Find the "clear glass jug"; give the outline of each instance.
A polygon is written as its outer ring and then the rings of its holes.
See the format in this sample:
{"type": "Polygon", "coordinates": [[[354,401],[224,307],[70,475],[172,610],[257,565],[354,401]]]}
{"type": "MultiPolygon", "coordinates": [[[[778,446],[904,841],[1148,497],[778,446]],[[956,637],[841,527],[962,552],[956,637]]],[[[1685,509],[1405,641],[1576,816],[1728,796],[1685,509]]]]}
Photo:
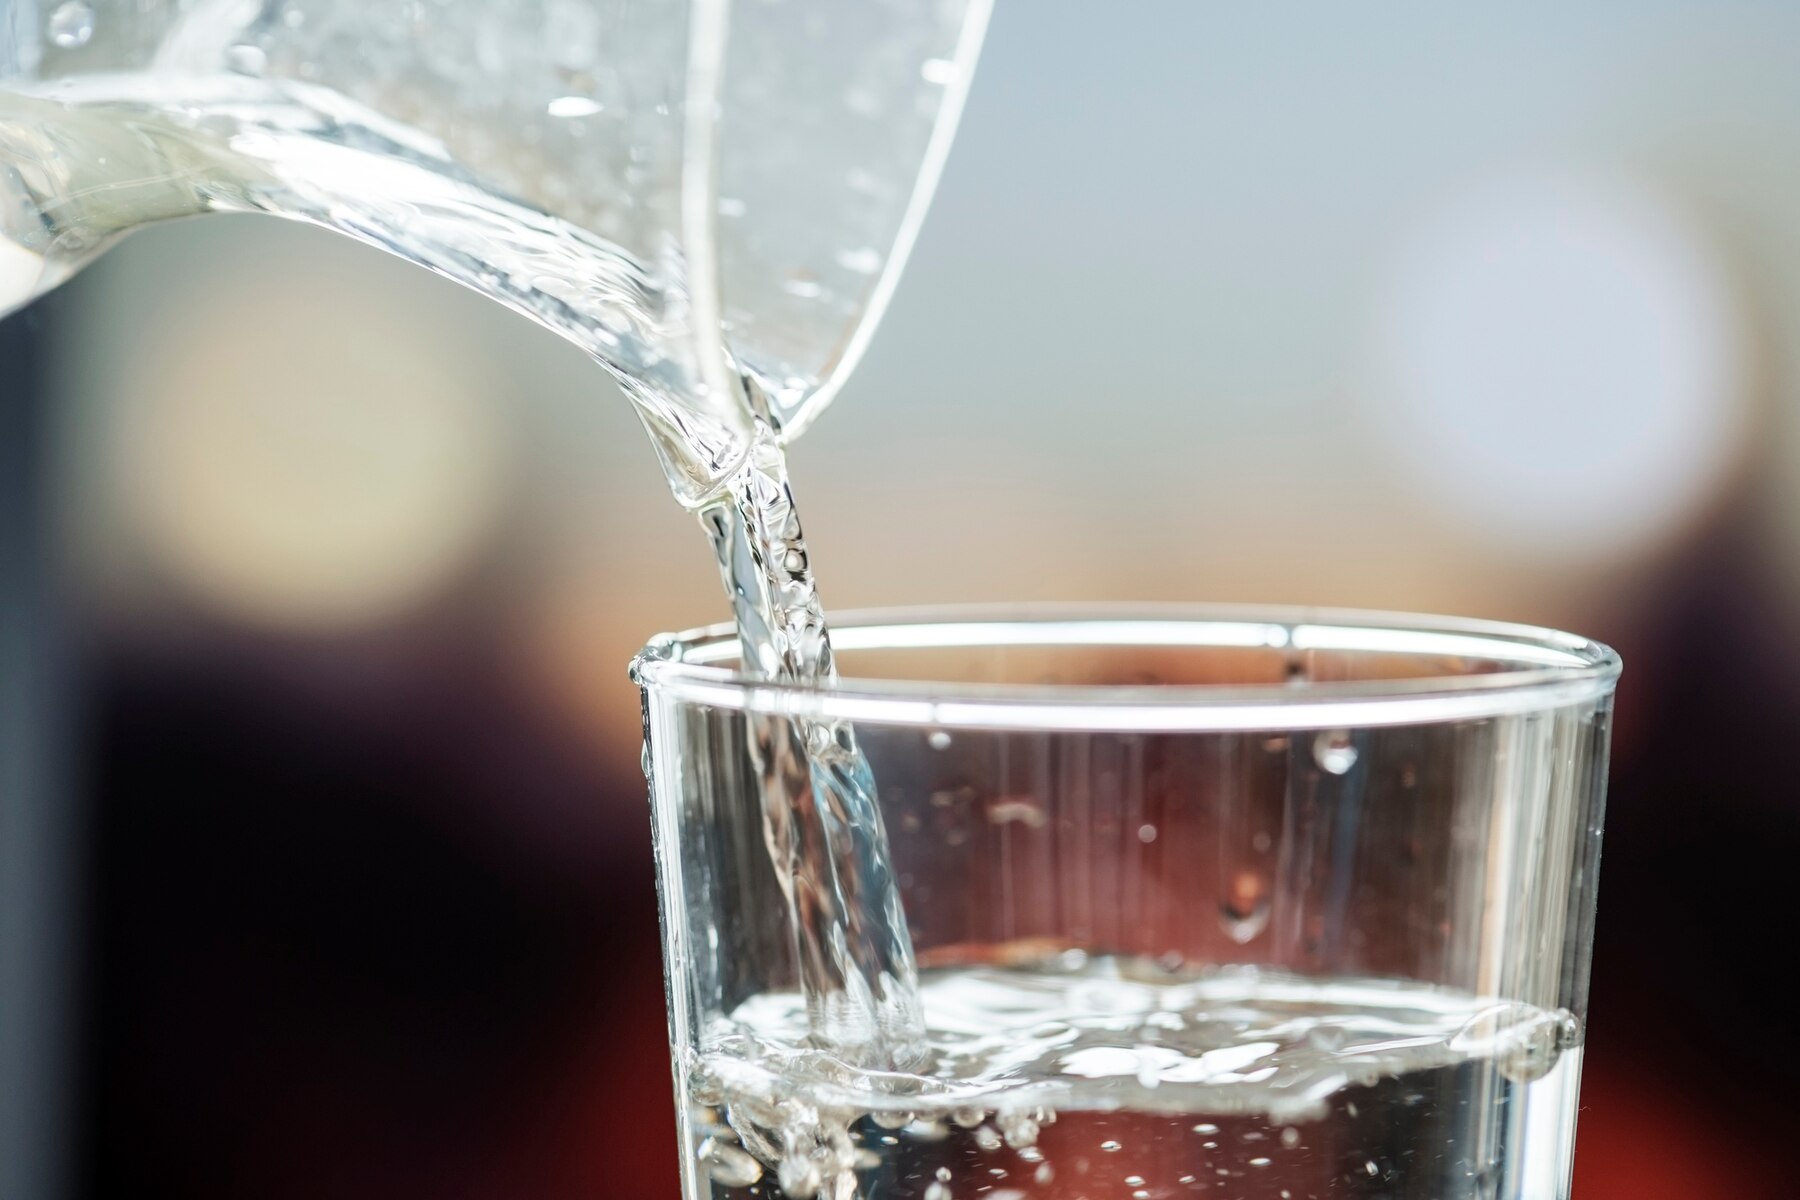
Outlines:
{"type": "Polygon", "coordinates": [[[56,285],[129,230],[154,222],[210,212],[263,212],[316,223],[396,253],[491,296],[584,346],[619,379],[649,428],[679,499],[700,504],[744,458],[760,423],[791,439],[827,404],[860,355],[895,283],[947,152],[991,0],[286,0],[0,0],[0,314],[56,285]]]}

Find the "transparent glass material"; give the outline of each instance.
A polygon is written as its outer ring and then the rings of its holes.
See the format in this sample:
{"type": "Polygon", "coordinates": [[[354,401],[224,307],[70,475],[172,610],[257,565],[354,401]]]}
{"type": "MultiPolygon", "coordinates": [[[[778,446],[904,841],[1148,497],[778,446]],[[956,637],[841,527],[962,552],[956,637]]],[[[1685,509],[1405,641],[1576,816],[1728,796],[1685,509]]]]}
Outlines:
{"type": "Polygon", "coordinates": [[[735,671],[736,642],[723,627],[656,639],[637,659],[654,811],[685,1195],[952,1200],[959,1197],[1551,1198],[1567,1196],[1587,995],[1612,692],[1620,664],[1605,646],[1541,629],[1403,616],[1263,610],[1029,608],[865,614],[833,624],[843,680],[828,690],[750,680],[735,671]],[[850,723],[871,769],[917,963],[930,1043],[894,1070],[863,1070],[813,1045],[796,985],[794,932],[767,849],[750,744],[761,722],[850,723]]]}
{"type": "Polygon", "coordinates": [[[757,416],[791,438],[827,403],[860,356],[898,278],[947,152],[986,22],[989,0],[737,0],[0,0],[0,314],[61,281],[126,232],[153,222],[213,212],[264,212],[312,222],[384,248],[486,293],[582,345],[616,374],[640,409],[685,500],[701,500],[746,456],[757,416]]]}

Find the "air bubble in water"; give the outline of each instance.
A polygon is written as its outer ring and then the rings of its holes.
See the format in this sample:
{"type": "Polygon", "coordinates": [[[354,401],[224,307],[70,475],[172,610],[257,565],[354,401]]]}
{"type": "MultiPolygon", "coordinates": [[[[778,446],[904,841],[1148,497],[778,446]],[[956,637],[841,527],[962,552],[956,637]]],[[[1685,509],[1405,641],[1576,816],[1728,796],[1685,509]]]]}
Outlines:
{"type": "Polygon", "coordinates": [[[1047,1185],[1052,1182],[1055,1176],[1054,1168],[1047,1161],[1039,1165],[1034,1173],[1034,1180],[1041,1185],[1047,1185]]]}
{"type": "Polygon", "coordinates": [[[1136,1187],[1140,1187],[1144,1185],[1145,1181],[1143,1177],[1136,1175],[1130,1175],[1125,1177],[1123,1181],[1127,1186],[1136,1187]]]}
{"type": "Polygon", "coordinates": [[[1348,731],[1342,730],[1321,731],[1315,738],[1313,749],[1315,762],[1323,770],[1332,775],[1345,775],[1355,764],[1359,756],[1348,731]]]}
{"type": "Polygon", "coordinates": [[[924,1200],[952,1200],[952,1194],[949,1188],[942,1182],[933,1182],[926,1190],[924,1194],[924,1200]]]}
{"type": "Polygon", "coordinates": [[[697,1156],[714,1180],[727,1187],[737,1188],[750,1186],[761,1178],[762,1166],[750,1154],[735,1146],[710,1138],[702,1142],[697,1151],[697,1156]]]}
{"type": "Polygon", "coordinates": [[[948,1183],[952,1179],[952,1174],[949,1168],[940,1166],[935,1172],[935,1177],[940,1182],[948,1183]]]}
{"type": "Polygon", "coordinates": [[[73,49],[86,45],[91,39],[95,30],[95,12],[84,0],[68,0],[53,11],[48,19],[47,28],[50,39],[58,48],[73,49]]]}
{"type": "Polygon", "coordinates": [[[1113,1153],[1122,1149],[1122,1144],[1115,1140],[1107,1140],[1100,1143],[1100,1149],[1105,1152],[1113,1153]]]}
{"type": "Polygon", "coordinates": [[[983,1125],[974,1130],[973,1138],[980,1149],[991,1152],[999,1149],[1002,1144],[1002,1137],[997,1131],[990,1127],[983,1125]]]}
{"type": "Polygon", "coordinates": [[[1005,1112],[997,1114],[995,1122],[1004,1136],[1006,1143],[1015,1149],[1024,1150],[1034,1147],[1040,1132],[1040,1123],[1024,1112],[1005,1112]]]}
{"type": "Polygon", "coordinates": [[[1302,1139],[1298,1129],[1290,1126],[1283,1129],[1280,1138],[1283,1146],[1290,1149],[1297,1147],[1302,1139]]]}
{"type": "Polygon", "coordinates": [[[778,1180],[782,1189],[791,1196],[809,1196],[818,1194],[821,1184],[820,1174],[816,1165],[807,1159],[790,1157],[783,1160],[778,1168],[778,1180]]]}
{"type": "Polygon", "coordinates": [[[927,742],[932,749],[941,751],[950,748],[953,738],[948,732],[941,730],[935,730],[928,735],[927,742]]]}
{"type": "Polygon", "coordinates": [[[1205,1135],[1210,1135],[1219,1133],[1219,1127],[1213,1124],[1207,1123],[1203,1123],[1192,1126],[1193,1132],[1205,1135]]]}

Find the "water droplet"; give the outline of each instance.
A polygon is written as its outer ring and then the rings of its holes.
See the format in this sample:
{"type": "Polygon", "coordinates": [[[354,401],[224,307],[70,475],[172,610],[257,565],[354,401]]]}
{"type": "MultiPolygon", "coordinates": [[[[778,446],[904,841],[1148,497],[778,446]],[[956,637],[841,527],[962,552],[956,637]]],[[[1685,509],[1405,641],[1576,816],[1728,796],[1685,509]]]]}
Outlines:
{"type": "Polygon", "coordinates": [[[757,1182],[762,1177],[762,1166],[749,1154],[736,1146],[709,1138],[701,1143],[696,1156],[706,1167],[708,1174],[718,1183],[731,1188],[747,1187],[757,1182]]]}
{"type": "Polygon", "coordinates": [[[1272,1159],[1265,1157],[1258,1157],[1248,1160],[1250,1166],[1255,1167],[1266,1167],[1271,1165],[1272,1159]]]}
{"type": "Polygon", "coordinates": [[[569,95],[551,99],[545,107],[549,116],[564,119],[576,119],[596,115],[603,111],[603,105],[589,97],[569,95]]]}
{"type": "Polygon", "coordinates": [[[1138,827],[1137,834],[1138,840],[1145,844],[1153,843],[1159,834],[1155,824],[1145,824],[1138,827]]]}
{"type": "Polygon", "coordinates": [[[882,254],[876,249],[869,247],[862,247],[857,249],[840,251],[835,257],[839,265],[850,271],[865,275],[873,275],[880,271],[884,260],[882,254]]]}
{"type": "Polygon", "coordinates": [[[995,802],[988,808],[988,819],[991,824],[1000,825],[1016,822],[1032,829],[1040,829],[1048,824],[1048,815],[1029,798],[1007,798],[995,802]]]}
{"type": "Polygon", "coordinates": [[[1219,1133],[1219,1127],[1213,1124],[1205,1123],[1194,1125],[1192,1128],[1194,1132],[1204,1135],[1210,1135],[1219,1133]]]}
{"type": "Polygon", "coordinates": [[[951,84],[957,77],[956,63],[951,60],[939,58],[925,59],[920,68],[921,77],[925,82],[941,86],[951,84]]]}
{"type": "Polygon", "coordinates": [[[240,43],[232,46],[227,50],[225,55],[227,64],[233,71],[251,76],[261,75],[267,67],[267,54],[261,47],[248,43],[240,43]]]}
{"type": "Polygon", "coordinates": [[[1102,1151],[1111,1153],[1120,1151],[1122,1148],[1122,1144],[1115,1140],[1106,1140],[1099,1144],[1102,1151]]]}
{"type": "Polygon", "coordinates": [[[1283,1146],[1290,1149],[1297,1147],[1301,1140],[1301,1135],[1298,1129],[1290,1126],[1283,1129],[1280,1136],[1283,1146]]]}
{"type": "Polygon", "coordinates": [[[1313,752],[1315,761],[1321,769],[1332,775],[1345,775],[1355,764],[1359,755],[1347,730],[1326,730],[1317,734],[1314,740],[1313,752]]]}
{"type": "Polygon", "coordinates": [[[932,749],[940,751],[948,749],[952,744],[952,735],[942,730],[934,730],[927,736],[927,743],[932,749]]]}
{"type": "Polygon", "coordinates": [[[1244,869],[1230,875],[1226,894],[1220,905],[1220,919],[1225,932],[1239,945],[1249,943],[1266,927],[1270,913],[1270,879],[1260,871],[1244,869]]]}
{"type": "Polygon", "coordinates": [[[81,0],[69,0],[53,10],[46,24],[50,39],[58,48],[73,49],[86,45],[91,39],[95,30],[95,14],[93,9],[81,0]]]}

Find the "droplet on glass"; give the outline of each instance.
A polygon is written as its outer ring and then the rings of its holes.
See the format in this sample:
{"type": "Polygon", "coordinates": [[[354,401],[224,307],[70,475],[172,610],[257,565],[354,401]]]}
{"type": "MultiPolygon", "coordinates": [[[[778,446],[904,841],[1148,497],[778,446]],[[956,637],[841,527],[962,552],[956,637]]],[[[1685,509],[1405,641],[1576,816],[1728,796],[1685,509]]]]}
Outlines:
{"type": "Polygon", "coordinates": [[[1321,769],[1332,775],[1345,775],[1355,764],[1359,755],[1347,730],[1330,730],[1321,732],[1314,738],[1314,760],[1321,769]]]}
{"type": "Polygon", "coordinates": [[[47,23],[47,30],[51,41],[59,48],[72,49],[86,45],[91,39],[95,30],[95,12],[84,0],[68,0],[52,11],[47,23]]]}
{"type": "Polygon", "coordinates": [[[247,43],[240,43],[230,47],[226,52],[227,65],[235,72],[250,75],[261,75],[267,66],[267,54],[261,47],[247,43]]]}
{"type": "Polygon", "coordinates": [[[1261,872],[1247,869],[1234,872],[1226,884],[1226,892],[1220,903],[1220,920],[1225,932],[1240,945],[1250,942],[1267,927],[1270,911],[1270,887],[1268,877],[1261,872]]]}

